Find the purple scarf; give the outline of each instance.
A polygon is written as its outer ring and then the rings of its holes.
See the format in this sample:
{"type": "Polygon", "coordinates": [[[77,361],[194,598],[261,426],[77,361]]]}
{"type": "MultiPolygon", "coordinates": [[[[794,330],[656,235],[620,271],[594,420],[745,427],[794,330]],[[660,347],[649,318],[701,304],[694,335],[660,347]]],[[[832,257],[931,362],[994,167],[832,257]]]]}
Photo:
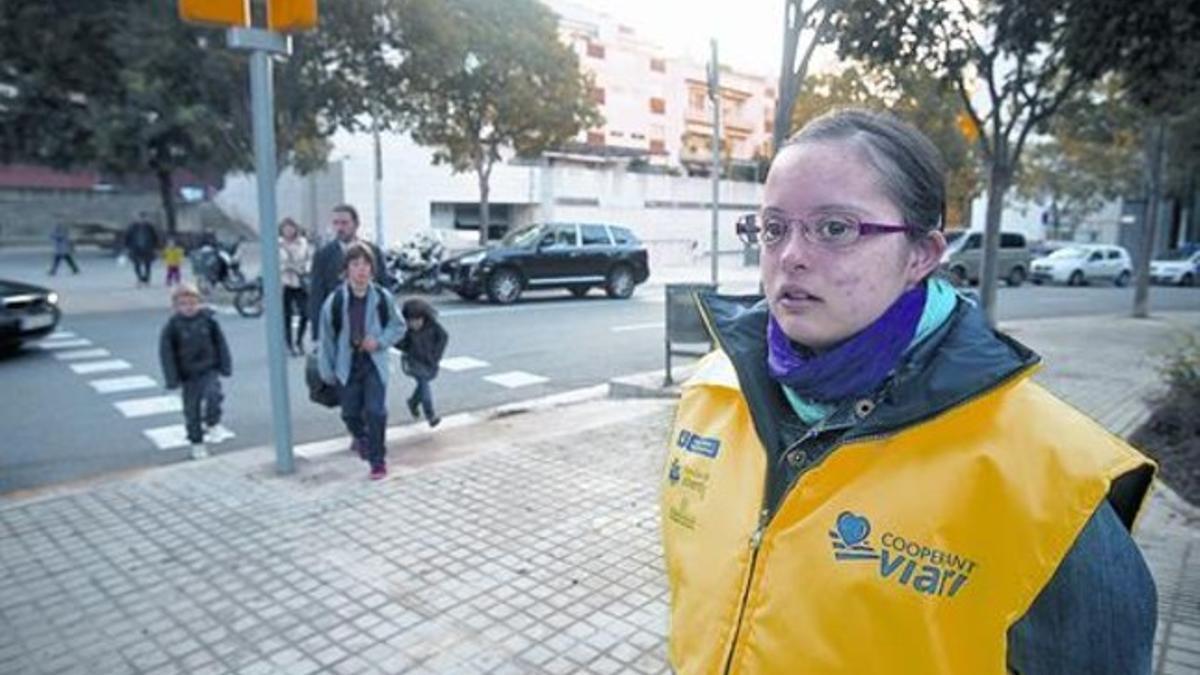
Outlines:
{"type": "Polygon", "coordinates": [[[790,387],[801,396],[819,402],[832,402],[871,394],[897,365],[913,338],[924,309],[927,284],[921,283],[903,294],[873,323],[858,333],[820,354],[792,342],[771,315],[768,321],[768,368],[772,379],[790,387]]]}

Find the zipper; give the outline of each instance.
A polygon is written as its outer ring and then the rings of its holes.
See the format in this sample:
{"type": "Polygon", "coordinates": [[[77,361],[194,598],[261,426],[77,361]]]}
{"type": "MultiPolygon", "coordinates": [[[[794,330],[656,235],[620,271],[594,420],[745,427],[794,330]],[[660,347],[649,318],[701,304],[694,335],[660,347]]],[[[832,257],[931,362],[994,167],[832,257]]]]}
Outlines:
{"type": "Polygon", "coordinates": [[[738,607],[738,613],[723,672],[727,675],[731,672],[732,664],[745,612],[745,608],[751,589],[757,559],[766,525],[769,521],[770,513],[769,509],[763,508],[760,512],[757,526],[749,539],[748,544],[750,551],[750,558],[740,601],[738,607]]]}

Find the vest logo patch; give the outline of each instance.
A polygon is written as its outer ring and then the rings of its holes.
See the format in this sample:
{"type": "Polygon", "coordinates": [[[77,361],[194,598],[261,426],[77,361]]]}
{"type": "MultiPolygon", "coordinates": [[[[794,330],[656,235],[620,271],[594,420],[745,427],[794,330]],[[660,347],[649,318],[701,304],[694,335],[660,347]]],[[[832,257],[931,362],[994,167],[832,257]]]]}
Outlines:
{"type": "Polygon", "coordinates": [[[716,458],[720,449],[720,440],[713,437],[704,437],[685,429],[680,431],[676,443],[677,447],[691,453],[701,455],[710,458],[716,458]]]}
{"type": "Polygon", "coordinates": [[[839,562],[877,560],[880,578],[908,587],[919,593],[953,598],[962,590],[978,566],[976,562],[958,554],[933,548],[889,531],[880,536],[880,546],[877,550],[870,542],[871,525],[868,518],[845,510],[837,518],[829,534],[835,559],[839,562]]]}

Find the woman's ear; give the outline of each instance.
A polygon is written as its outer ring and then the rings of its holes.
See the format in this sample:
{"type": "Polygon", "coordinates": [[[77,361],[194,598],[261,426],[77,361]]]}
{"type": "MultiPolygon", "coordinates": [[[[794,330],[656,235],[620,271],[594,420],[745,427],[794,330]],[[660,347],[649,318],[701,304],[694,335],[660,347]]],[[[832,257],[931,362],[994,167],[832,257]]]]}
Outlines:
{"type": "Polygon", "coordinates": [[[911,245],[911,255],[906,276],[910,285],[914,285],[927,277],[935,271],[940,264],[942,256],[948,246],[942,231],[933,231],[911,245]]]}

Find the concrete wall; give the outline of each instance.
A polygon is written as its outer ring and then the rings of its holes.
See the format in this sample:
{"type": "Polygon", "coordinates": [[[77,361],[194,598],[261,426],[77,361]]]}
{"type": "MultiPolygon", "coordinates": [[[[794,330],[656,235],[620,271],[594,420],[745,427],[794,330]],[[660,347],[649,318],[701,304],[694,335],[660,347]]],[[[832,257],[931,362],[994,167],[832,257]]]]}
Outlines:
{"type": "MultiPolygon", "coordinates": [[[[140,211],[149,211],[160,226],[165,222],[158,193],[154,191],[140,192],[103,192],[79,190],[0,189],[0,240],[7,244],[44,244],[56,223],[77,224],[94,223],[116,228],[125,228],[140,211]]],[[[180,230],[199,229],[199,216],[197,210],[189,205],[179,205],[177,217],[180,230]]]]}

